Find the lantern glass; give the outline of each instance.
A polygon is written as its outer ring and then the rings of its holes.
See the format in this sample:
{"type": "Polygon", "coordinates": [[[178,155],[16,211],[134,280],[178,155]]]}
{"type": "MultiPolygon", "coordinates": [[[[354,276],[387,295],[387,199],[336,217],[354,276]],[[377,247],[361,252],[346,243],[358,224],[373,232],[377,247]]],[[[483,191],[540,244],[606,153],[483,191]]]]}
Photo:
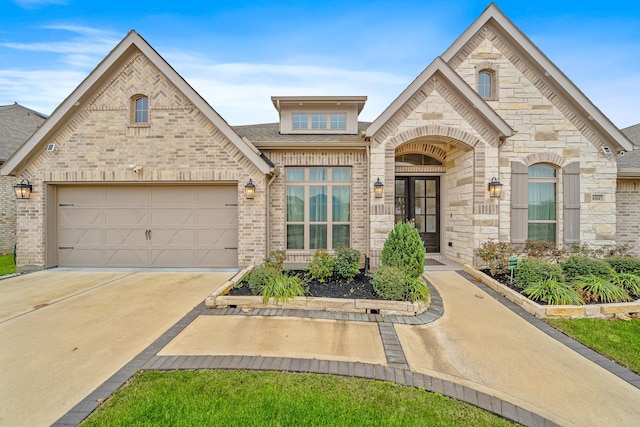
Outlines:
{"type": "Polygon", "coordinates": [[[490,197],[495,198],[500,198],[503,184],[498,181],[495,177],[493,177],[488,185],[488,189],[490,197]]]}
{"type": "Polygon", "coordinates": [[[381,198],[383,194],[384,184],[380,182],[380,179],[378,178],[376,183],[374,185],[374,193],[376,198],[381,198]]]}
{"type": "Polygon", "coordinates": [[[245,186],[245,195],[247,199],[253,199],[255,195],[255,186],[252,181],[251,178],[248,183],[245,186]]]}

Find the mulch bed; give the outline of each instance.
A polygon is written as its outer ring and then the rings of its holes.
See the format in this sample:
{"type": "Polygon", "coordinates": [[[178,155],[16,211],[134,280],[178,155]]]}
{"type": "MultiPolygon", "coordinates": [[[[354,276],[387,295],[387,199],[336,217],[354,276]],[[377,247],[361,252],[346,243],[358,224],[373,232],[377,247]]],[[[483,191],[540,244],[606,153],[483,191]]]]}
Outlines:
{"type": "MultiPolygon", "coordinates": [[[[364,275],[362,271],[352,281],[348,282],[343,279],[334,277],[323,283],[314,280],[306,282],[309,290],[307,296],[319,297],[336,298],[369,299],[378,300],[383,299],[376,294],[371,283],[371,278],[364,275]]],[[[228,295],[237,296],[248,296],[252,295],[251,291],[247,283],[243,283],[241,287],[231,289],[228,295]]],[[[305,271],[291,271],[291,274],[304,278],[305,271]]]]}

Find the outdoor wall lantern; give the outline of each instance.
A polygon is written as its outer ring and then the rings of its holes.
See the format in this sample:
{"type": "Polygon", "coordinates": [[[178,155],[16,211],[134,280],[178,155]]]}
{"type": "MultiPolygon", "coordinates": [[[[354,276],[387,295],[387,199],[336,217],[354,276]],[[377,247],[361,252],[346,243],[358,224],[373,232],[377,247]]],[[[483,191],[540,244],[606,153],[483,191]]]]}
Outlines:
{"type": "Polygon", "coordinates": [[[248,183],[245,186],[245,195],[247,199],[254,199],[255,191],[255,186],[252,181],[251,178],[248,183]]]}
{"type": "Polygon", "coordinates": [[[493,177],[488,185],[488,189],[490,197],[495,198],[500,198],[501,196],[502,188],[503,184],[498,181],[497,178],[493,177]]]}
{"type": "Polygon", "coordinates": [[[23,179],[20,184],[15,184],[14,189],[16,196],[17,199],[30,199],[30,197],[32,190],[32,186],[27,179],[23,179]]]}
{"type": "Polygon", "coordinates": [[[374,193],[376,198],[381,198],[383,194],[384,184],[380,181],[379,177],[374,185],[374,193]]]}

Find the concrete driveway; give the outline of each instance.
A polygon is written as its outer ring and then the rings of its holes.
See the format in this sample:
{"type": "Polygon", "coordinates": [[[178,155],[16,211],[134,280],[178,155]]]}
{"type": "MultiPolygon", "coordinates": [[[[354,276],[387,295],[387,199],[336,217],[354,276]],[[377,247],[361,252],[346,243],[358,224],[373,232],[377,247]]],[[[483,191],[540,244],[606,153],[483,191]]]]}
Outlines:
{"type": "Polygon", "coordinates": [[[54,422],[157,338],[224,282],[233,276],[234,272],[159,272],[47,270],[0,281],[0,426],[46,426],[54,422]]]}

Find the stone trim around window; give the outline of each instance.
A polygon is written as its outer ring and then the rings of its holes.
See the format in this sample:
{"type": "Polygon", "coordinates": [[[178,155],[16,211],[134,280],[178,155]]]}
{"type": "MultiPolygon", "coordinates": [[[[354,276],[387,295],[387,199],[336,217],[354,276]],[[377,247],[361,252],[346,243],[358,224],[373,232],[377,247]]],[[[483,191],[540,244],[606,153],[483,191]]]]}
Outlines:
{"type": "Polygon", "coordinates": [[[494,101],[498,100],[499,88],[499,72],[498,74],[499,65],[491,62],[483,62],[475,65],[476,73],[476,89],[482,98],[488,101],[494,101]],[[488,89],[488,93],[482,93],[485,89],[481,86],[482,82],[481,77],[484,73],[490,77],[490,88],[488,89]]]}

